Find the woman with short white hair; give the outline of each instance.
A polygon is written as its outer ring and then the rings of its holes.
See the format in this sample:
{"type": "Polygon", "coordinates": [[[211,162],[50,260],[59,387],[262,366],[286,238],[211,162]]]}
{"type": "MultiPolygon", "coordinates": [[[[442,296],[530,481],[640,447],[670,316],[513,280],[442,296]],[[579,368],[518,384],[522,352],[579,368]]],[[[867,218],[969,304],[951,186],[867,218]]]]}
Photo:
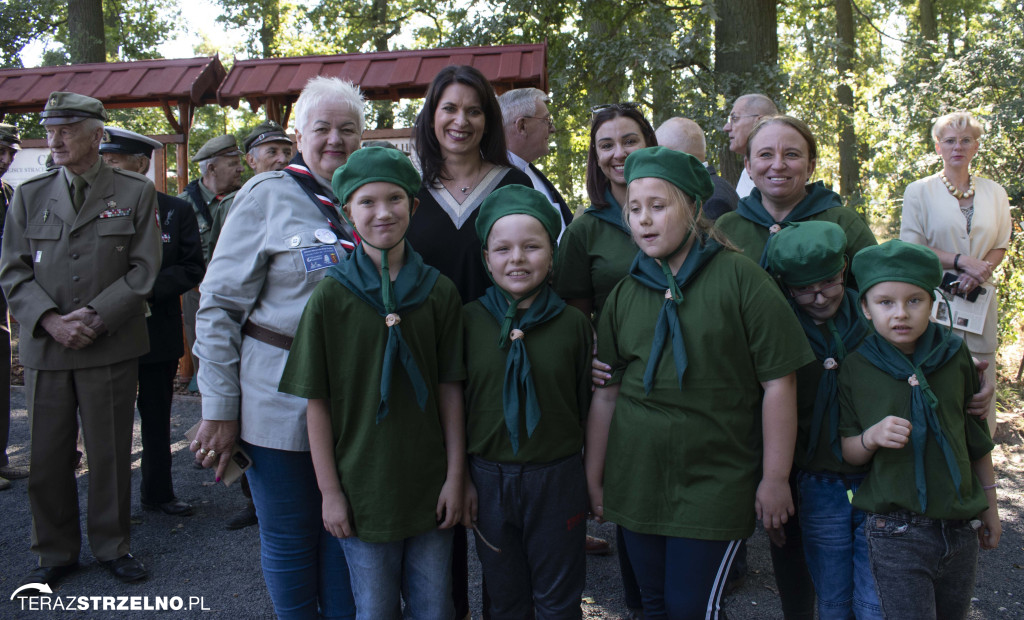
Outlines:
{"type": "MultiPolygon", "coordinates": [[[[958,111],[936,118],[931,132],[936,152],[942,159],[943,167],[940,172],[910,184],[905,191],[900,236],[902,240],[927,246],[937,254],[945,271],[955,274],[954,281],[960,283],[950,291],[971,300],[976,292],[993,295],[992,278],[995,269],[1003,259],[1010,241],[1011,225],[1008,197],[1004,188],[994,181],[970,174],[970,166],[979,150],[983,127],[970,113],[958,111]]],[[[998,342],[997,299],[991,299],[985,316],[982,333],[977,334],[954,328],[966,342],[973,356],[989,363],[984,373],[986,382],[996,382],[995,358],[998,342]]],[[[995,432],[995,399],[991,399],[988,418],[990,431],[995,432]]]]}
{"type": "Polygon", "coordinates": [[[202,301],[197,317],[195,353],[200,361],[198,380],[202,397],[203,423],[191,448],[204,467],[217,467],[217,479],[224,475],[236,438],[253,461],[248,476],[260,528],[262,569],[277,616],[283,619],[352,618],[355,611],[342,549],[323,527],[321,494],[317,486],[306,428],[306,400],[279,392],[278,385],[306,299],[330,268],[354,248],[351,229],[340,220],[331,186],[332,175],[359,146],[364,123],[364,99],[357,86],[336,78],[315,77],[309,81],[295,104],[297,153],[285,170],[257,175],[239,190],[200,288],[202,301]]]}

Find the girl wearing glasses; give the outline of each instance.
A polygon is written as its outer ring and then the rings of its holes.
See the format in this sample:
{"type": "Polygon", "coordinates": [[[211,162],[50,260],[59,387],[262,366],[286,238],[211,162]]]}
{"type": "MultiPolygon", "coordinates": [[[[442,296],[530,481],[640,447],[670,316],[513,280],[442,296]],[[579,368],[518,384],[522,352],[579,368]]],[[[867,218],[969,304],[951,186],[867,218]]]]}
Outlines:
{"type": "MultiPolygon", "coordinates": [[[[992,283],[993,272],[1003,259],[1010,240],[1011,222],[1007,192],[997,182],[970,174],[970,165],[977,153],[983,126],[967,112],[955,112],[938,118],[933,124],[932,131],[935,149],[944,164],[941,172],[912,183],[907,187],[904,198],[900,236],[902,240],[927,246],[937,254],[945,271],[954,273],[957,284],[952,293],[963,296],[974,293],[980,287],[988,297],[996,295],[992,283]]],[[[997,348],[997,302],[989,302],[981,334],[955,330],[964,339],[973,356],[989,363],[984,375],[987,383],[995,384],[995,352],[997,348]]],[[[994,398],[987,415],[990,431],[994,433],[996,422],[994,398]]],[[[976,304],[985,300],[979,293],[976,304]]]]}

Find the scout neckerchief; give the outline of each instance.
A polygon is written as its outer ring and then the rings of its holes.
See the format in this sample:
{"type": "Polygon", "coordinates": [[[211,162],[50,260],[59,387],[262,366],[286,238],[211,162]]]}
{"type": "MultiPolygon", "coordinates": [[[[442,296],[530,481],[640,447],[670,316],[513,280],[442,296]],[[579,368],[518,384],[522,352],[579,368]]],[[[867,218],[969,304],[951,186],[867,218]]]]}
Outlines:
{"type": "Polygon", "coordinates": [[[722,248],[719,243],[709,237],[701,237],[692,246],[678,272],[673,277],[668,260],[684,247],[689,238],[689,232],[678,250],[659,262],[639,251],[630,268],[629,275],[643,285],[651,289],[665,292],[665,301],[658,316],[651,349],[643,380],[645,393],[649,394],[653,386],[655,372],[666,340],[670,338],[678,383],[681,389],[683,375],[687,366],[687,356],[678,314],[678,307],[683,301],[682,291],[722,248]]]}
{"type": "Polygon", "coordinates": [[[343,223],[339,215],[337,205],[331,189],[319,183],[316,178],[306,165],[301,153],[297,153],[284,170],[298,184],[317,207],[326,220],[330,228],[338,238],[338,243],[346,250],[350,252],[356,247],[357,237],[353,233],[352,228],[343,223]]]}
{"type": "MultiPolygon", "coordinates": [[[[836,193],[824,186],[823,182],[819,181],[806,186],[807,194],[781,222],[777,222],[767,211],[763,205],[761,191],[755,187],[748,196],[741,199],[736,210],[737,214],[746,219],[769,230],[769,239],[789,223],[802,221],[822,212],[835,207],[842,207],[841,199],[836,193]]],[[[761,267],[767,269],[767,257],[768,245],[766,242],[759,263],[761,267]]]]}
{"type": "Polygon", "coordinates": [[[439,274],[437,270],[424,264],[422,259],[405,240],[405,261],[394,282],[390,303],[386,303],[382,285],[382,274],[367,254],[362,242],[340,262],[328,269],[327,275],[334,278],[383,317],[388,328],[388,337],[382,362],[380,389],[381,399],[375,419],[378,424],[388,415],[392,376],[396,360],[403,366],[414,390],[421,411],[425,410],[428,396],[427,385],[410,349],[402,337],[399,313],[417,308],[426,300],[436,281],[439,274]]]}
{"type": "Polygon", "coordinates": [[[605,194],[605,198],[609,206],[605,207],[599,207],[591,206],[584,211],[584,214],[592,215],[598,219],[610,224],[631,238],[631,232],[622,220],[622,209],[612,194],[610,189],[606,189],[605,194]]]}
{"type": "Polygon", "coordinates": [[[825,336],[820,328],[800,307],[793,299],[789,300],[806,335],[817,359],[823,363],[824,369],[818,384],[810,429],[810,439],[806,457],[811,460],[815,453],[823,422],[827,416],[829,424],[829,442],[832,452],[839,462],[843,462],[840,436],[838,432],[839,418],[838,387],[837,379],[839,363],[843,361],[848,353],[856,349],[867,333],[867,328],[859,312],[859,294],[847,288],[841,303],[835,315],[823,323],[829,333],[829,337],[825,336]]]}
{"type": "Polygon", "coordinates": [[[518,419],[520,407],[520,389],[526,397],[525,410],[526,435],[531,436],[539,422],[541,411],[531,373],[531,367],[524,342],[525,332],[554,318],[565,308],[565,302],[554,293],[545,281],[532,303],[518,318],[516,311],[519,301],[530,296],[533,290],[519,299],[511,300],[508,294],[497,286],[492,286],[479,298],[481,303],[501,326],[498,342],[499,348],[503,349],[510,343],[507,355],[502,397],[505,423],[508,430],[514,454],[518,454],[519,442],[519,430],[518,419]]]}
{"type": "Polygon", "coordinates": [[[960,498],[961,474],[951,447],[941,427],[935,410],[938,400],[925,378],[945,364],[956,355],[962,344],[961,338],[944,331],[936,323],[929,323],[925,332],[918,340],[912,360],[875,332],[868,334],[858,350],[870,363],[899,381],[907,381],[911,387],[911,402],[910,421],[912,425],[911,438],[915,462],[915,482],[922,514],[927,511],[927,493],[924,463],[927,435],[930,430],[943,454],[958,497],[960,498]]]}
{"type": "Polygon", "coordinates": [[[189,183],[185,188],[185,192],[197,207],[200,215],[205,221],[207,227],[212,226],[213,218],[207,202],[203,195],[199,185],[201,179],[196,179],[189,183]]]}

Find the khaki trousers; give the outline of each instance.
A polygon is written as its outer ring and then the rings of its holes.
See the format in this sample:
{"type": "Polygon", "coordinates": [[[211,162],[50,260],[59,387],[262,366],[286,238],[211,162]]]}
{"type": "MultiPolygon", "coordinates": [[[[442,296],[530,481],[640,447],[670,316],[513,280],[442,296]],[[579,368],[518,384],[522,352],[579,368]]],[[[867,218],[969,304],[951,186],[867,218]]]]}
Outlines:
{"type": "Polygon", "coordinates": [[[138,365],[136,357],[112,365],[70,370],[47,370],[25,369],[25,385],[31,432],[31,459],[28,492],[32,517],[32,552],[38,556],[40,566],[66,565],[77,562],[81,545],[77,485],[74,468],[78,428],[76,412],[82,421],[82,432],[88,457],[89,479],[87,522],[88,539],[94,556],[101,561],[113,560],[129,553],[131,452],[138,365]]]}

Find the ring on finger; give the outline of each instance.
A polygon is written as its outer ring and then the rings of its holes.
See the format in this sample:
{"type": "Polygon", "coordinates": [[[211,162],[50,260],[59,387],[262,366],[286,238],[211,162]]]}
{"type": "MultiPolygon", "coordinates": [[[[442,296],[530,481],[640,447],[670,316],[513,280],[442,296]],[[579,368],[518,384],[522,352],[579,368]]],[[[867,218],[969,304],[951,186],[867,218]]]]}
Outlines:
{"type": "Polygon", "coordinates": [[[205,456],[209,451],[208,450],[204,448],[200,448],[198,451],[198,452],[201,456],[205,456]]]}
{"type": "Polygon", "coordinates": [[[206,456],[210,458],[215,458],[216,454],[215,450],[210,449],[206,456]]]}

